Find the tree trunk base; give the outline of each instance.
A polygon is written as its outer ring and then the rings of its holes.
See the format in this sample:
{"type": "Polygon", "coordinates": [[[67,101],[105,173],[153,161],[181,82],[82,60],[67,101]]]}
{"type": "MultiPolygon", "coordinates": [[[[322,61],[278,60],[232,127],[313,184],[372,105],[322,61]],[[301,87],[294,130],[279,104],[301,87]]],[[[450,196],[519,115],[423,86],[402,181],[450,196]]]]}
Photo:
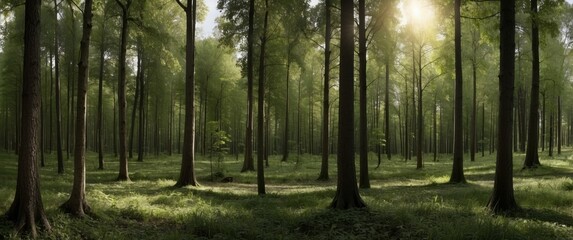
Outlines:
{"type": "Polygon", "coordinates": [[[78,218],[82,218],[86,216],[87,215],[91,215],[92,211],[91,212],[91,208],[87,203],[85,199],[78,201],[70,199],[60,206],[60,210],[64,211],[63,212],[71,215],[78,218]]]}
{"type": "Polygon", "coordinates": [[[496,197],[492,196],[488,202],[487,207],[492,213],[502,215],[508,215],[512,214],[521,210],[521,209],[516,203],[514,198],[504,198],[496,197]]]}
{"type": "Polygon", "coordinates": [[[366,205],[361,198],[357,193],[352,196],[341,196],[341,194],[337,192],[337,193],[335,197],[330,205],[330,208],[335,209],[339,209],[343,210],[355,208],[364,208],[367,206],[366,205]]]}
{"type": "Polygon", "coordinates": [[[121,175],[115,180],[118,181],[124,181],[128,182],[131,181],[129,177],[127,176],[121,176],[121,175]]]}
{"type": "Polygon", "coordinates": [[[36,239],[38,234],[37,233],[38,226],[37,226],[36,222],[39,222],[39,225],[43,227],[44,231],[48,232],[52,229],[45,214],[42,205],[36,205],[35,209],[31,209],[30,206],[24,206],[20,203],[15,200],[6,214],[7,219],[14,222],[14,227],[13,229],[15,233],[29,232],[32,238],[36,239]]]}
{"type": "Polygon", "coordinates": [[[173,186],[176,188],[180,188],[188,186],[190,186],[197,187],[201,185],[195,180],[188,180],[184,181],[180,180],[173,186]]]}

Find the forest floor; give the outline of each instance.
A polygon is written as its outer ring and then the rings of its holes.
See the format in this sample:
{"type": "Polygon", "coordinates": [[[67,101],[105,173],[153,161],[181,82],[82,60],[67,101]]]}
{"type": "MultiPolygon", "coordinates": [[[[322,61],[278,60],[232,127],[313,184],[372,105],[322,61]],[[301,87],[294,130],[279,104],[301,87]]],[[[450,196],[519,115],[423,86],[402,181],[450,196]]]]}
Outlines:
{"type": "MultiPolygon", "coordinates": [[[[143,162],[130,161],[129,166],[131,182],[115,182],[118,166],[116,158],[107,155],[106,170],[96,170],[98,160],[93,152],[87,157],[87,200],[93,210],[94,216],[83,219],[74,219],[60,212],[57,207],[69,197],[72,181],[72,159],[65,161],[66,175],[57,175],[54,155],[46,155],[47,166],[41,169],[41,182],[42,198],[53,230],[49,233],[41,233],[41,238],[50,239],[573,239],[573,149],[565,149],[560,156],[550,159],[546,153],[540,153],[543,166],[534,170],[521,171],[524,154],[516,154],[514,158],[514,183],[516,200],[523,210],[510,216],[494,216],[484,208],[492,191],[496,155],[477,155],[475,162],[470,162],[466,155],[464,164],[467,184],[447,184],[451,170],[451,156],[443,156],[439,162],[426,161],[424,169],[416,170],[414,161],[405,162],[395,157],[390,161],[383,159],[380,169],[374,169],[376,158],[371,154],[370,175],[372,189],[359,190],[368,207],[362,210],[335,211],[327,208],[334,196],[336,181],[336,156],[332,156],[329,164],[331,180],[326,182],[316,181],[320,167],[320,156],[301,156],[297,165],[295,155],[286,162],[280,162],[280,156],[271,156],[270,167],[265,169],[267,196],[259,197],[256,192],[256,176],[255,172],[239,173],[243,161],[235,161],[234,157],[227,157],[221,165],[225,175],[235,178],[233,183],[210,182],[210,159],[200,156],[196,165],[200,187],[173,188],[179,172],[180,155],[154,157],[150,156],[143,162]]],[[[15,193],[17,163],[16,156],[5,153],[0,155],[0,214],[7,211],[15,193]]],[[[0,221],[0,238],[13,239],[12,224],[2,217],[0,221]]],[[[429,154],[425,159],[433,159],[429,154]]]]}

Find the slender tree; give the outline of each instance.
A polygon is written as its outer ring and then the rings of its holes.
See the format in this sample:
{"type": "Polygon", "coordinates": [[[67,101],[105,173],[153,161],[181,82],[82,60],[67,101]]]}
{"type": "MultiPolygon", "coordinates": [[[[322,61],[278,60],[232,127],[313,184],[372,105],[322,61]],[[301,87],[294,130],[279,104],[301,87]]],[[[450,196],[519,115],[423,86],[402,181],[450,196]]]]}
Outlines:
{"type": "Polygon", "coordinates": [[[263,32],[261,37],[259,65],[258,93],[258,118],[257,141],[257,179],[258,195],[265,195],[264,164],[265,152],[264,129],[264,109],[265,103],[264,99],[265,91],[264,87],[265,77],[265,48],[268,40],[267,37],[268,17],[269,13],[268,8],[268,0],[265,0],[265,11],[263,28],[263,32]]]}
{"type": "Polygon", "coordinates": [[[196,0],[188,1],[186,6],[179,0],[175,0],[186,13],[186,57],[185,92],[185,117],[184,138],[182,160],[179,179],[175,186],[178,187],[183,187],[189,185],[194,186],[198,185],[195,174],[195,168],[194,164],[195,160],[195,115],[194,102],[195,96],[194,92],[195,82],[194,74],[195,62],[195,24],[197,8],[196,7],[196,0]]]}
{"type": "Polygon", "coordinates": [[[324,79],[323,92],[322,127],[322,154],[321,170],[319,175],[318,180],[328,180],[329,178],[328,168],[329,146],[329,107],[330,96],[329,92],[330,88],[330,60],[331,48],[330,50],[332,32],[331,27],[331,0],[325,0],[324,6],[325,8],[325,37],[324,60],[324,79]]]}
{"type": "Polygon", "coordinates": [[[497,145],[496,168],[493,192],[487,205],[490,210],[496,213],[500,213],[512,211],[518,209],[514,196],[513,182],[512,141],[513,116],[512,112],[514,96],[515,44],[515,0],[505,0],[500,3],[501,7],[500,16],[500,60],[499,83],[499,103],[498,118],[497,145]]]}
{"type": "Polygon", "coordinates": [[[539,91],[540,73],[539,50],[539,35],[537,9],[537,0],[531,0],[531,15],[532,27],[531,31],[532,57],[532,74],[530,108],[529,114],[528,137],[526,153],[524,164],[523,168],[533,168],[540,165],[538,154],[539,122],[539,91]]]}
{"type": "Polygon", "coordinates": [[[367,114],[367,91],[366,74],[367,67],[366,24],[365,0],[358,0],[359,16],[359,27],[358,31],[359,35],[358,42],[359,40],[359,76],[360,94],[359,98],[360,114],[359,130],[360,134],[360,177],[359,184],[360,188],[370,188],[370,185],[368,171],[368,137],[367,114]]]}
{"type": "Polygon", "coordinates": [[[335,196],[330,206],[332,208],[340,209],[361,208],[366,206],[359,194],[356,180],[354,142],[354,16],[354,9],[353,0],[340,0],[341,5],[341,24],[339,77],[340,81],[339,94],[339,123],[337,162],[338,160],[337,170],[338,174],[337,189],[335,196]]]}
{"type": "Polygon", "coordinates": [[[247,47],[247,82],[248,87],[247,94],[247,123],[245,135],[245,148],[244,161],[243,166],[241,172],[254,171],[253,144],[253,77],[253,69],[254,27],[255,0],[249,0],[248,26],[247,47]]]}
{"type": "Polygon", "coordinates": [[[78,217],[82,217],[90,212],[90,208],[87,203],[85,197],[85,187],[86,183],[85,168],[86,134],[86,114],[89,67],[89,49],[92,24],[92,0],[86,0],[84,4],[83,19],[83,32],[80,47],[80,60],[78,64],[79,69],[78,74],[78,79],[76,113],[76,123],[74,157],[74,176],[72,192],[68,201],[64,203],[61,207],[64,211],[78,217]]]}
{"type": "Polygon", "coordinates": [[[40,18],[41,0],[26,0],[25,5],[24,59],[23,68],[22,97],[21,136],[21,140],[18,157],[18,172],[15,197],[6,215],[8,219],[15,222],[15,231],[29,230],[33,239],[37,237],[37,231],[36,222],[39,222],[48,231],[51,227],[45,214],[40,191],[38,166],[39,140],[40,100],[41,96],[40,89],[40,18]]]}
{"type": "Polygon", "coordinates": [[[55,30],[54,39],[54,45],[55,49],[54,53],[55,73],[55,88],[56,126],[56,140],[57,156],[58,170],[58,174],[64,174],[63,152],[62,147],[61,124],[61,105],[60,88],[59,59],[59,45],[58,22],[58,0],[54,0],[54,26],[55,30]]]}
{"type": "Polygon", "coordinates": [[[117,180],[122,181],[129,181],[126,134],[127,136],[126,115],[126,54],[127,48],[128,26],[129,9],[133,0],[126,0],[125,4],[120,1],[122,0],[115,0],[120,7],[122,12],[121,18],[122,22],[120,51],[119,62],[119,74],[118,91],[119,113],[119,169],[119,174],[117,180]]]}
{"type": "Polygon", "coordinates": [[[463,169],[463,119],[462,108],[463,90],[462,85],[463,81],[462,76],[461,35],[461,16],[460,12],[461,6],[461,0],[455,0],[455,73],[455,98],[454,121],[454,156],[452,172],[450,180],[451,183],[461,183],[466,182],[463,169]]]}

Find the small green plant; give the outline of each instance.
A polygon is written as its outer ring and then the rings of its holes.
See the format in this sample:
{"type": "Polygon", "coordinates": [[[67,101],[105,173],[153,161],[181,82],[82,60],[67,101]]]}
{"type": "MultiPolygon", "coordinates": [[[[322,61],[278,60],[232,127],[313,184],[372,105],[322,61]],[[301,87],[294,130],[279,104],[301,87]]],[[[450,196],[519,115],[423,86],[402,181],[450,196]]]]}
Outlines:
{"type": "Polygon", "coordinates": [[[210,157],[211,181],[214,181],[215,179],[224,178],[224,169],[222,166],[225,156],[229,151],[227,144],[231,142],[231,139],[229,134],[219,128],[219,122],[217,121],[207,123],[211,134],[210,157]],[[217,159],[216,160],[216,169],[213,169],[213,158],[217,159]]]}

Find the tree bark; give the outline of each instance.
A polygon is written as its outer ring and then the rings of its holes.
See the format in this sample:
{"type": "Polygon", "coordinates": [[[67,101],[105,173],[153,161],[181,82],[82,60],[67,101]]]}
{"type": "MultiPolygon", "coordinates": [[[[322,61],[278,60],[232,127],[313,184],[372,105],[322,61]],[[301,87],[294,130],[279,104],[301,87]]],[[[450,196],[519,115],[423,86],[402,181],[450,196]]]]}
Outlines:
{"type": "Polygon", "coordinates": [[[54,0],[54,18],[55,22],[54,26],[55,30],[54,38],[55,42],[54,43],[55,49],[54,53],[55,73],[55,80],[56,116],[56,141],[58,170],[58,174],[64,174],[63,152],[62,147],[61,124],[62,120],[61,113],[60,85],[59,62],[59,43],[58,24],[57,17],[58,13],[57,0],[54,0]]]}
{"type": "Polygon", "coordinates": [[[25,6],[24,60],[23,67],[22,99],[21,134],[22,139],[19,150],[18,159],[18,173],[15,197],[6,215],[8,219],[15,222],[15,231],[29,230],[33,239],[37,237],[37,231],[36,222],[39,222],[46,230],[50,230],[50,225],[45,214],[41,196],[39,181],[39,173],[37,165],[39,136],[40,100],[41,96],[40,89],[40,19],[41,0],[27,0],[25,6]]]}
{"type": "Polygon", "coordinates": [[[338,177],[336,194],[330,206],[331,208],[340,209],[361,208],[366,206],[359,194],[356,181],[354,143],[354,16],[354,11],[353,0],[341,0],[341,21],[339,79],[340,79],[339,96],[339,125],[337,161],[338,161],[337,167],[338,177]]]}
{"type": "Polygon", "coordinates": [[[264,108],[265,104],[264,99],[265,91],[264,87],[265,75],[265,49],[267,42],[268,13],[268,0],[265,0],[265,14],[263,28],[263,32],[261,38],[259,66],[258,93],[258,113],[257,142],[257,187],[259,195],[263,195],[266,193],[265,188],[264,169],[265,143],[264,135],[265,137],[264,122],[265,117],[264,108]]]}
{"type": "Polygon", "coordinates": [[[185,92],[185,117],[184,138],[182,160],[179,179],[175,186],[178,187],[182,187],[190,185],[195,186],[199,185],[196,179],[194,162],[195,164],[195,135],[194,137],[195,130],[194,101],[195,95],[194,91],[195,83],[194,73],[195,61],[195,36],[196,6],[196,0],[192,0],[192,5],[185,6],[178,0],[176,0],[182,7],[186,14],[186,69],[185,92]]]}
{"type": "Polygon", "coordinates": [[[562,136],[562,130],[561,132],[562,125],[562,121],[561,102],[561,95],[557,96],[557,118],[556,122],[557,126],[557,142],[556,140],[557,148],[557,154],[559,155],[561,154],[562,136]]]}
{"type": "Polygon", "coordinates": [[[367,87],[366,83],[367,57],[366,36],[365,5],[365,0],[358,0],[359,14],[359,66],[359,76],[360,94],[359,98],[360,114],[359,120],[360,136],[360,172],[359,187],[368,189],[370,186],[368,171],[368,142],[367,109],[367,87]]]}
{"type": "Polygon", "coordinates": [[[455,76],[455,93],[454,126],[454,155],[452,172],[450,180],[450,183],[465,183],[465,179],[463,165],[463,106],[462,102],[463,98],[463,94],[462,63],[461,33],[461,17],[460,13],[461,5],[461,0],[455,0],[455,76]]]}
{"type": "Polygon", "coordinates": [[[87,203],[85,197],[85,187],[86,183],[85,164],[86,138],[86,116],[87,98],[89,67],[89,49],[92,24],[92,0],[86,0],[85,3],[83,22],[83,33],[80,45],[80,61],[78,64],[78,79],[76,112],[74,160],[74,176],[72,192],[68,201],[64,203],[61,207],[64,211],[78,217],[82,217],[90,212],[90,208],[87,203]]]}
{"type": "Polygon", "coordinates": [[[244,161],[243,166],[241,172],[254,171],[253,144],[253,78],[254,78],[253,74],[254,34],[254,22],[255,4],[255,0],[249,0],[249,23],[247,42],[248,47],[247,52],[247,82],[248,87],[247,100],[247,123],[245,135],[245,148],[244,161]]]}
{"type": "MultiPolygon", "coordinates": [[[[98,103],[97,108],[98,106],[97,127],[97,132],[98,164],[98,169],[103,171],[104,167],[104,163],[103,142],[102,132],[103,116],[103,81],[104,77],[105,49],[106,45],[105,44],[105,35],[102,30],[100,42],[100,54],[99,59],[100,63],[99,68],[98,96],[98,103]]],[[[105,29],[105,21],[106,11],[104,7],[104,18],[102,21],[102,29],[105,29]]]]}
{"type": "Polygon", "coordinates": [[[136,111],[138,106],[139,96],[140,81],[139,80],[142,76],[143,72],[142,67],[142,49],[143,45],[141,41],[141,40],[140,36],[137,41],[138,41],[137,46],[138,50],[137,51],[137,64],[136,85],[134,98],[134,102],[132,110],[131,119],[131,125],[129,135],[129,159],[133,159],[133,144],[134,138],[135,120],[137,111],[136,111]]]}
{"type": "Polygon", "coordinates": [[[321,165],[321,170],[318,179],[324,181],[329,179],[329,168],[328,164],[329,152],[329,120],[330,96],[329,92],[330,88],[330,57],[331,51],[330,47],[331,43],[331,36],[332,32],[331,27],[331,0],[325,0],[324,6],[325,8],[325,47],[324,52],[324,74],[323,97],[322,122],[322,139],[321,154],[322,158],[321,165]]]}
{"type": "Polygon", "coordinates": [[[513,117],[512,112],[514,97],[514,76],[515,64],[514,60],[515,48],[515,0],[505,0],[500,3],[501,7],[500,16],[500,54],[499,93],[498,130],[497,136],[498,144],[496,163],[496,169],[493,192],[487,205],[492,212],[497,213],[511,212],[519,208],[515,200],[514,195],[513,183],[512,140],[511,136],[513,124],[513,117]]]}
{"type": "Polygon", "coordinates": [[[534,168],[540,164],[538,155],[539,121],[539,88],[540,74],[539,51],[539,33],[537,21],[537,0],[531,0],[531,9],[532,27],[531,31],[532,37],[532,80],[530,109],[529,116],[528,137],[529,141],[527,143],[526,155],[523,168],[534,168]]]}
{"type": "Polygon", "coordinates": [[[121,40],[119,62],[119,74],[118,91],[119,113],[119,174],[117,180],[120,181],[129,181],[128,164],[126,142],[126,77],[126,53],[127,49],[128,27],[128,18],[129,10],[132,0],[126,0],[126,4],[124,4],[119,0],[115,0],[122,10],[122,18],[121,40]]]}
{"type": "Polygon", "coordinates": [[[389,132],[390,134],[390,105],[389,101],[390,73],[390,61],[389,57],[387,57],[385,63],[385,95],[384,99],[385,103],[384,107],[385,135],[385,142],[386,146],[385,147],[388,160],[391,160],[391,138],[389,132]]]}

